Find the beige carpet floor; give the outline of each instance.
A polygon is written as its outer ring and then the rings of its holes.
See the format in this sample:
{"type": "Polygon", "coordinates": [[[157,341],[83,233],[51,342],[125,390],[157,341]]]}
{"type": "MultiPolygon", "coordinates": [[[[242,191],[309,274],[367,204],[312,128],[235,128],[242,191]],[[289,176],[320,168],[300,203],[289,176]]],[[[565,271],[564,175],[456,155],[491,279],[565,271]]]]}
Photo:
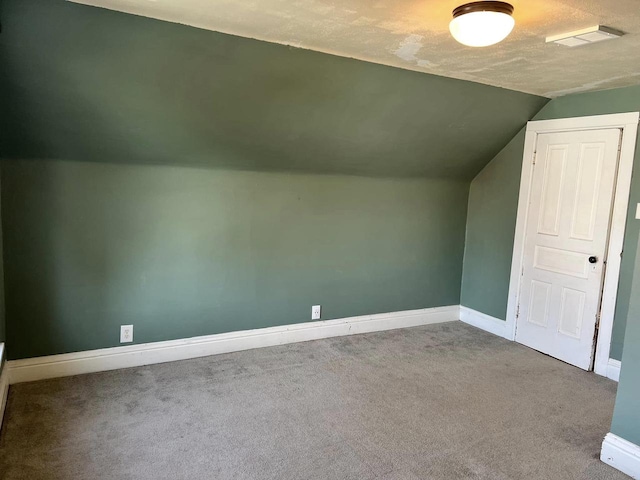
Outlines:
{"type": "Polygon", "coordinates": [[[622,479],[627,477],[598,461],[601,443],[610,426],[617,384],[461,323],[455,322],[386,332],[336,338],[144,367],[11,386],[4,426],[0,434],[0,479],[172,479],[368,480],[457,479],[622,479]]]}

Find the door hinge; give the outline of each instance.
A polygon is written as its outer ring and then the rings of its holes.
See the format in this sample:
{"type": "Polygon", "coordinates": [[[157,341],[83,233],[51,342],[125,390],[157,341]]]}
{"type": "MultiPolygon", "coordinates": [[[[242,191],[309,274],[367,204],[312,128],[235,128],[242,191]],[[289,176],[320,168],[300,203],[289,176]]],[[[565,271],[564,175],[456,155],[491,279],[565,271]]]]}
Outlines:
{"type": "Polygon", "coordinates": [[[533,154],[533,160],[532,162],[534,166],[536,164],[537,152],[538,151],[534,151],[533,154]]]}
{"type": "Polygon", "coordinates": [[[520,305],[518,304],[516,311],[516,316],[515,316],[517,320],[519,317],[520,309],[520,305]]]}

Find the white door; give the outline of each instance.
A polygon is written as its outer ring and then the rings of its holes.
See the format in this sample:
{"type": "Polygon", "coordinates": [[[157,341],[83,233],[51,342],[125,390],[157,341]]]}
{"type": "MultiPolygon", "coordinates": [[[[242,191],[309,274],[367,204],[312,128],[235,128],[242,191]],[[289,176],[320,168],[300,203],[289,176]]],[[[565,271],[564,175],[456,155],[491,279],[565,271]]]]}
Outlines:
{"type": "Polygon", "coordinates": [[[602,290],[621,135],[621,129],[607,129],[559,133],[540,134],[537,140],[535,160],[525,238],[523,267],[517,318],[516,341],[586,370],[591,368],[602,290]]]}

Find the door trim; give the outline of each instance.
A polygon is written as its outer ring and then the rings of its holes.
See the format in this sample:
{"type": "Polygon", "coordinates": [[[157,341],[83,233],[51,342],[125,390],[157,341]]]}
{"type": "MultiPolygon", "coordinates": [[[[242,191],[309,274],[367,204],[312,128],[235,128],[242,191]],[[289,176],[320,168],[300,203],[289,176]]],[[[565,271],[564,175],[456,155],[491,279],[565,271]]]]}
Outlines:
{"type": "Polygon", "coordinates": [[[523,159],[509,290],[506,323],[506,339],[515,340],[517,308],[519,301],[521,273],[523,266],[524,246],[533,172],[533,162],[538,135],[544,133],[552,133],[614,128],[620,128],[622,132],[620,152],[607,254],[607,266],[605,271],[600,323],[596,345],[595,364],[594,370],[598,374],[606,376],[607,372],[618,287],[624,237],[628,212],[630,191],[640,111],[626,113],[527,122],[523,159]]]}

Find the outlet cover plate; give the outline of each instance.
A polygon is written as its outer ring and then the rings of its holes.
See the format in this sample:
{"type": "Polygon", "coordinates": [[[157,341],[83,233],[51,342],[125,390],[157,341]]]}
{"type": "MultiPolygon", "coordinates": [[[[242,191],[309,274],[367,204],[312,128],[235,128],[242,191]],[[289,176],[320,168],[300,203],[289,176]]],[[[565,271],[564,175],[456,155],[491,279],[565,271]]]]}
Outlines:
{"type": "Polygon", "coordinates": [[[321,317],[321,306],[319,305],[317,305],[312,307],[312,320],[319,320],[321,317]]]}
{"type": "Polygon", "coordinates": [[[638,219],[640,219],[640,203],[637,204],[636,214],[635,218],[638,219]]]}
{"type": "Polygon", "coordinates": [[[121,325],[120,339],[120,343],[128,343],[133,342],[133,325],[121,325]]]}

